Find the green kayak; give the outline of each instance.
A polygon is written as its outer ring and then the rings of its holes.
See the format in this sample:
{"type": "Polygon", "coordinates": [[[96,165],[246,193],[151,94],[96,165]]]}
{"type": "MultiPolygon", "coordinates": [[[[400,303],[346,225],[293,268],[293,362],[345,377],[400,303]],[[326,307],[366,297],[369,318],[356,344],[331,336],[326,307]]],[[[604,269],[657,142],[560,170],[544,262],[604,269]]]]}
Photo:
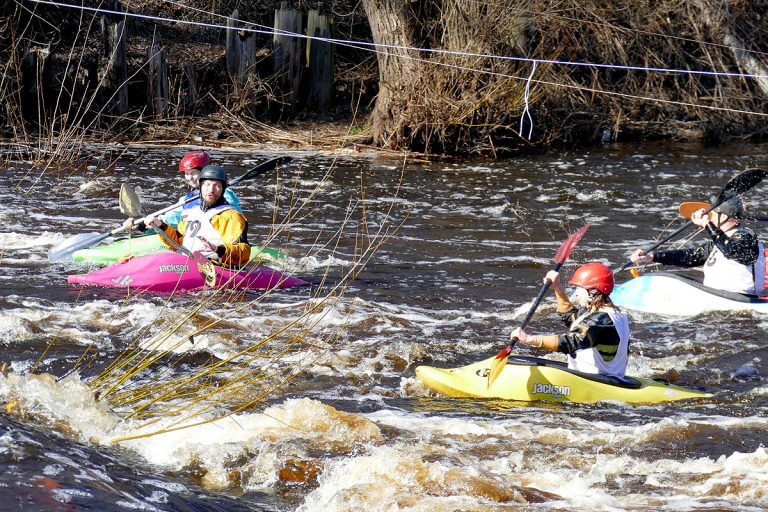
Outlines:
{"type": "MultiPolygon", "coordinates": [[[[73,262],[80,263],[103,265],[110,264],[127,257],[161,253],[169,250],[158,235],[147,235],[145,236],[133,237],[120,239],[108,244],[101,245],[96,247],[78,250],[73,253],[73,262]]],[[[250,261],[279,261],[288,258],[286,254],[276,249],[264,248],[251,245],[250,261]]]]}

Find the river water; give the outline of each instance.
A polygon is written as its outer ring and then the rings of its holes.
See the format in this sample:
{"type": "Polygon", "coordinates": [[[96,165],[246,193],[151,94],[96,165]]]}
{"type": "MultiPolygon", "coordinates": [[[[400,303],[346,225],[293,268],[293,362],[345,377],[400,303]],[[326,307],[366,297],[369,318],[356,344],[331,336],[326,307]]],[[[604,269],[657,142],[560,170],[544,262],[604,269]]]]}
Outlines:
{"type": "MultiPolygon", "coordinates": [[[[131,183],[138,191],[147,212],[166,206],[183,192],[174,169],[182,150],[96,147],[86,167],[44,169],[10,157],[1,191],[0,338],[8,373],[0,379],[0,458],[0,507],[4,510],[267,510],[271,511],[712,510],[764,510],[768,508],[768,361],[766,355],[768,317],[747,313],[712,313],[688,319],[631,313],[633,337],[629,375],[664,378],[715,393],[713,399],[656,405],[515,403],[495,400],[453,399],[431,394],[414,375],[416,365],[455,367],[490,356],[505,346],[510,330],[522,320],[561,241],[585,223],[592,225],[563,270],[569,275],[580,262],[596,260],[618,267],[631,251],[678,227],[677,204],[710,198],[737,172],[765,162],[766,145],[714,147],[656,145],[616,146],[503,161],[428,162],[360,154],[330,155],[294,152],[295,164],[236,188],[249,219],[251,241],[282,249],[292,257],[277,267],[310,281],[310,286],[238,298],[207,292],[169,298],[69,286],[65,276],[88,268],[46,261],[51,246],[81,232],[107,232],[121,223],[116,194],[121,183],[131,183]]],[[[234,177],[276,152],[272,150],[212,152],[234,177]]],[[[551,294],[528,325],[532,333],[559,331],[551,294]]],[[[768,183],[745,196],[746,203],[763,215],[768,183]]]]}

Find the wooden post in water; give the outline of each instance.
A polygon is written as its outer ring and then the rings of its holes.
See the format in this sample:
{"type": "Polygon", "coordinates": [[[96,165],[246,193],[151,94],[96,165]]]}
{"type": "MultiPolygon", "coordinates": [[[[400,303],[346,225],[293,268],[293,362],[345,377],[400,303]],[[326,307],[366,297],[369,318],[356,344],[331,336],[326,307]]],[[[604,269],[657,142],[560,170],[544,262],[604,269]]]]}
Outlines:
{"type": "Polygon", "coordinates": [[[240,58],[238,76],[240,83],[244,85],[247,83],[250,77],[255,75],[256,57],[256,38],[253,32],[247,31],[239,38],[240,46],[240,58]]]}
{"type": "MultiPolygon", "coordinates": [[[[116,15],[104,14],[100,19],[103,41],[103,51],[99,75],[104,77],[104,93],[102,97],[104,104],[110,103],[115,106],[110,110],[118,114],[125,114],[128,110],[127,66],[126,51],[127,37],[124,18],[116,19],[116,15]]],[[[122,7],[119,0],[115,0],[111,6],[113,10],[122,12],[122,7]]]]}
{"type": "Polygon", "coordinates": [[[24,55],[21,60],[20,68],[21,72],[21,92],[20,96],[22,117],[27,120],[39,125],[45,124],[47,113],[47,98],[49,94],[51,81],[49,60],[50,54],[50,47],[33,47],[27,46],[24,50],[24,55]]]}
{"type": "Polygon", "coordinates": [[[151,44],[147,51],[148,67],[147,79],[148,101],[154,116],[159,117],[164,115],[167,109],[169,93],[168,78],[168,69],[165,49],[162,47],[156,34],[153,36],[151,44]]]}
{"type": "Polygon", "coordinates": [[[289,111],[294,110],[298,103],[302,68],[302,43],[303,39],[297,36],[302,34],[302,16],[298,10],[287,7],[287,2],[282,2],[281,8],[275,11],[275,17],[273,41],[274,52],[273,61],[273,70],[278,76],[278,84],[283,96],[283,100],[286,104],[289,111]]]}
{"type": "MultiPolygon", "coordinates": [[[[319,112],[325,112],[331,109],[333,104],[334,60],[333,46],[330,42],[313,39],[307,39],[307,65],[309,76],[307,107],[312,110],[319,112]]],[[[307,36],[322,38],[332,38],[332,26],[328,17],[320,14],[319,10],[309,10],[307,24],[307,36]]]]}
{"type": "Polygon", "coordinates": [[[227,21],[226,44],[226,67],[228,75],[235,80],[239,73],[240,57],[240,48],[238,32],[239,25],[239,13],[238,9],[234,9],[230,17],[227,21]]]}
{"type": "Polygon", "coordinates": [[[187,87],[184,97],[183,111],[186,113],[193,111],[197,103],[197,98],[196,71],[194,65],[187,65],[184,69],[184,74],[186,79],[187,87]]]}
{"type": "Polygon", "coordinates": [[[236,8],[227,23],[226,48],[227,73],[233,81],[236,86],[241,86],[247,83],[249,77],[255,73],[256,53],[256,39],[253,32],[241,30],[244,26],[242,22],[238,17],[238,11],[236,8]]]}

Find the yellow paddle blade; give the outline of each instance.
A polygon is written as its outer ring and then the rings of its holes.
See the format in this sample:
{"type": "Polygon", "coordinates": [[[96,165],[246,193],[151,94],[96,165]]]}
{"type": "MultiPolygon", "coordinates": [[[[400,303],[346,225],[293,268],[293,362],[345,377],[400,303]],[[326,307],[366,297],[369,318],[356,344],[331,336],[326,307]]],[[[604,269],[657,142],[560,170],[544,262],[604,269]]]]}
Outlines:
{"type": "Polygon", "coordinates": [[[638,269],[635,267],[634,267],[630,269],[630,273],[634,279],[635,278],[640,277],[640,273],[638,269]]]}
{"type": "Polygon", "coordinates": [[[487,387],[490,389],[494,382],[497,378],[506,365],[508,357],[503,357],[502,359],[494,358],[494,360],[488,375],[488,382],[487,387]]]}
{"type": "Polygon", "coordinates": [[[206,258],[203,254],[197,251],[192,256],[194,261],[196,264],[198,269],[204,277],[207,285],[214,288],[216,284],[216,274],[214,266],[212,262],[206,258]]]}
{"type": "Polygon", "coordinates": [[[708,209],[710,206],[710,204],[705,202],[682,202],[679,207],[679,212],[681,216],[687,219],[690,219],[693,213],[698,210],[703,209],[708,209]]]}
{"type": "Polygon", "coordinates": [[[140,200],[134,189],[129,185],[122,183],[120,189],[119,204],[121,213],[129,217],[140,217],[142,209],[140,200]]]}

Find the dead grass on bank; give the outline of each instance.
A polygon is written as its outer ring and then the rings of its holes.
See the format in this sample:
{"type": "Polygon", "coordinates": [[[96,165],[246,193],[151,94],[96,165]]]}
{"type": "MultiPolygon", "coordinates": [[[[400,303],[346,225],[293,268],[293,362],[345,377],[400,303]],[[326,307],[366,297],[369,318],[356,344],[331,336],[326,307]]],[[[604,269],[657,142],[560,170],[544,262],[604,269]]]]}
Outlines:
{"type": "MultiPolygon", "coordinates": [[[[92,18],[84,16],[73,29],[71,19],[59,11],[39,18],[24,18],[12,3],[0,9],[3,26],[0,53],[5,65],[0,87],[4,133],[29,150],[33,159],[64,161],[77,158],[86,144],[96,142],[190,143],[222,147],[272,143],[299,148],[383,147],[385,152],[406,150],[434,154],[474,154],[492,157],[523,150],[615,140],[656,139],[723,141],[732,138],[764,138],[767,94],[753,78],[690,74],[686,70],[746,71],[736,57],[738,43],[760,64],[768,64],[768,18],[753,1],[741,0],[718,6],[697,0],[611,3],[573,0],[477,3],[472,0],[425,3],[413,21],[413,30],[423,38],[413,43],[418,47],[486,55],[681,70],[674,73],[562,64],[537,64],[535,71],[530,61],[411,51],[409,72],[396,83],[383,76],[386,101],[369,117],[377,87],[377,68],[370,52],[340,49],[337,91],[344,91],[343,107],[331,116],[299,115],[300,121],[273,123],[265,113],[281,105],[268,72],[245,87],[232,87],[223,71],[223,47],[220,34],[178,25],[160,27],[168,44],[173,99],[166,116],[153,116],[143,107],[117,117],[98,106],[98,89],[80,97],[76,84],[99,47],[92,18]],[[65,70],[54,87],[55,109],[39,87],[40,102],[34,113],[21,108],[20,73],[22,48],[43,33],[60,41],[53,66],[65,70]],[[183,90],[182,65],[194,61],[203,78],[200,103],[189,112],[180,104],[183,90]],[[61,44],[70,31],[78,36],[61,44]],[[58,21],[67,30],[53,31],[58,21]]],[[[131,81],[141,78],[153,24],[135,21],[132,26],[131,81]]],[[[219,23],[223,20],[158,1],[127,2],[126,6],[167,17],[219,23]]],[[[266,25],[274,4],[252,4],[244,14],[266,25]]],[[[230,13],[236,2],[220,2],[216,10],[230,13]]],[[[350,29],[347,37],[361,36],[350,29]]],[[[360,7],[348,6],[352,14],[360,7]]],[[[268,52],[260,57],[268,63],[268,52]]]]}
{"type": "Polygon", "coordinates": [[[379,144],[401,148],[418,147],[428,151],[462,152],[493,156],[501,150],[518,151],[522,149],[644,139],[697,140],[718,142],[734,138],[764,138],[768,92],[756,77],[715,75],[707,71],[768,75],[768,18],[754,2],[740,1],[718,4],[700,1],[610,2],[565,0],[554,2],[540,0],[506,1],[479,4],[470,0],[454,0],[448,3],[431,2],[409,18],[414,30],[428,35],[413,45],[462,52],[468,55],[411,52],[412,61],[405,73],[383,67],[385,87],[392,92],[378,108],[379,129],[373,136],[379,144]],[[470,55],[507,55],[519,60],[501,60],[470,55]],[[533,126],[532,138],[528,140],[529,126],[533,126]]]}

